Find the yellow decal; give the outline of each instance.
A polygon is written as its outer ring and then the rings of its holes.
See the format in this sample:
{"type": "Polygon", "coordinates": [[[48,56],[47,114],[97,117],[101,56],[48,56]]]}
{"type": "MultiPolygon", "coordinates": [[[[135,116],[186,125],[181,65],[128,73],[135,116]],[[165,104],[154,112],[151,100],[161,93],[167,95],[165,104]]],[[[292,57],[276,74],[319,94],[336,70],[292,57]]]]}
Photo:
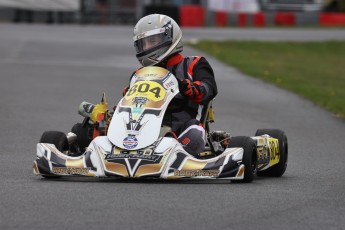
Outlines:
{"type": "Polygon", "coordinates": [[[149,78],[153,78],[157,79],[158,78],[162,78],[166,76],[169,72],[168,70],[160,67],[150,66],[148,67],[146,67],[142,68],[136,72],[136,76],[140,77],[149,78]]]}
{"type": "Polygon", "coordinates": [[[129,177],[129,175],[125,165],[120,163],[116,163],[112,162],[104,161],[105,170],[118,174],[119,174],[125,177],[129,177]]]}
{"type": "Polygon", "coordinates": [[[150,164],[142,165],[140,166],[135,174],[135,177],[140,177],[144,175],[158,173],[161,171],[162,165],[161,163],[157,164],[150,164]]]}
{"type": "Polygon", "coordinates": [[[269,138],[269,143],[270,159],[270,166],[274,165],[278,163],[280,158],[279,148],[279,144],[278,139],[273,138],[269,138]]]}
{"type": "Polygon", "coordinates": [[[159,83],[152,81],[142,81],[135,83],[128,91],[125,96],[125,100],[129,100],[136,97],[144,97],[156,102],[164,99],[166,94],[165,90],[159,83]]]}
{"type": "Polygon", "coordinates": [[[241,165],[239,168],[238,173],[237,171],[236,177],[243,177],[245,169],[245,165],[241,165]]]}
{"type": "Polygon", "coordinates": [[[209,122],[213,123],[215,120],[214,111],[212,105],[211,105],[208,111],[208,118],[209,122]]]}
{"type": "Polygon", "coordinates": [[[207,162],[203,162],[195,161],[191,159],[188,159],[183,165],[182,169],[180,170],[201,170],[206,166],[207,162]]]}
{"type": "Polygon", "coordinates": [[[81,159],[67,159],[66,162],[66,167],[67,167],[83,168],[84,166],[84,158],[79,158],[81,159]]]}

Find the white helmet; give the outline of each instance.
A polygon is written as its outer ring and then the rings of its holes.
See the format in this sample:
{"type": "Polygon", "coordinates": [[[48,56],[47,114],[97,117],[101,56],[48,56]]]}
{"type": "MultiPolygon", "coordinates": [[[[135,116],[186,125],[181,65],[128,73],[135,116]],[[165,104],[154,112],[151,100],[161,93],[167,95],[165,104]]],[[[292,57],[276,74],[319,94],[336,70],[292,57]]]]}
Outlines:
{"type": "Polygon", "coordinates": [[[172,55],[180,52],[183,50],[182,37],[182,32],[180,28],[176,22],[171,18],[165,15],[157,14],[151,14],[140,19],[134,28],[134,45],[136,49],[136,56],[140,63],[144,66],[148,66],[155,65],[165,60],[172,55]]]}

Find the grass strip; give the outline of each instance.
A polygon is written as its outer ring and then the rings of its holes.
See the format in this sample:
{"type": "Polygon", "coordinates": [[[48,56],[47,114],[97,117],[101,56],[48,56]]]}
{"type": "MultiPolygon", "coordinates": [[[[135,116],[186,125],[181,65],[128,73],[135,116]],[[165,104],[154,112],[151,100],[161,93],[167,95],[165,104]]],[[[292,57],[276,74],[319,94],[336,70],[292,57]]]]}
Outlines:
{"type": "Polygon", "coordinates": [[[345,42],[339,41],[315,42],[272,42],[250,41],[224,41],[218,42],[205,40],[190,45],[195,48],[199,49],[215,57],[221,61],[234,67],[246,74],[274,84],[280,87],[287,89],[304,97],[329,110],[339,117],[345,118],[345,42]]]}

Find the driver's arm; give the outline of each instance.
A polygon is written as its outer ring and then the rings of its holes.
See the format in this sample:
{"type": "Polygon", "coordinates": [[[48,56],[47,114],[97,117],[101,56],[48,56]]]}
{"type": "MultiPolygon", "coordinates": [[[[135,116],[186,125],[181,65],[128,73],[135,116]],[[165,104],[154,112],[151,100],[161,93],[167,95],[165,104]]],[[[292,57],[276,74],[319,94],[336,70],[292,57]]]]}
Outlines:
{"type": "Polygon", "coordinates": [[[199,104],[206,104],[214,98],[217,94],[217,86],[215,81],[213,69],[208,62],[204,57],[199,57],[193,65],[193,62],[188,69],[188,73],[192,80],[187,79],[179,82],[180,86],[180,91],[185,95],[191,98],[195,102],[199,104]]]}

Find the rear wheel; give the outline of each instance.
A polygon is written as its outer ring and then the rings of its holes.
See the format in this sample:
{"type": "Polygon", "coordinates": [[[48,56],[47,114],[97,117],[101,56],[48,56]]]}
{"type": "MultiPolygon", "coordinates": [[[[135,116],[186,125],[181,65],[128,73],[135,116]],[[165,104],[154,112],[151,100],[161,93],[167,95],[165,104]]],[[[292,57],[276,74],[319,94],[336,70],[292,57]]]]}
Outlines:
{"type": "Polygon", "coordinates": [[[282,176],[285,172],[287,167],[288,155],[288,143],[287,138],[284,132],[280,130],[276,129],[258,129],[256,132],[255,136],[260,136],[266,134],[274,138],[278,139],[279,145],[279,150],[280,158],[278,164],[274,165],[266,170],[262,171],[260,171],[256,174],[259,176],[270,177],[278,177],[282,176]]]}
{"type": "MultiPolygon", "coordinates": [[[[40,139],[39,143],[45,143],[54,144],[55,146],[60,152],[65,153],[69,150],[69,146],[67,138],[65,134],[65,133],[57,131],[47,131],[43,133],[40,139]]],[[[62,176],[57,176],[52,174],[50,175],[42,175],[43,177],[51,179],[55,178],[59,178],[62,176]]]]}
{"type": "MultiPolygon", "coordinates": [[[[244,178],[239,182],[243,182],[247,183],[252,182],[256,173],[257,167],[257,160],[256,145],[254,141],[254,140],[249,137],[243,136],[239,136],[235,137],[231,137],[230,142],[228,146],[230,148],[234,148],[236,147],[243,148],[244,152],[243,153],[243,158],[242,163],[243,163],[245,167],[244,174],[244,178]]],[[[234,180],[235,183],[238,180],[234,180]]]]}

